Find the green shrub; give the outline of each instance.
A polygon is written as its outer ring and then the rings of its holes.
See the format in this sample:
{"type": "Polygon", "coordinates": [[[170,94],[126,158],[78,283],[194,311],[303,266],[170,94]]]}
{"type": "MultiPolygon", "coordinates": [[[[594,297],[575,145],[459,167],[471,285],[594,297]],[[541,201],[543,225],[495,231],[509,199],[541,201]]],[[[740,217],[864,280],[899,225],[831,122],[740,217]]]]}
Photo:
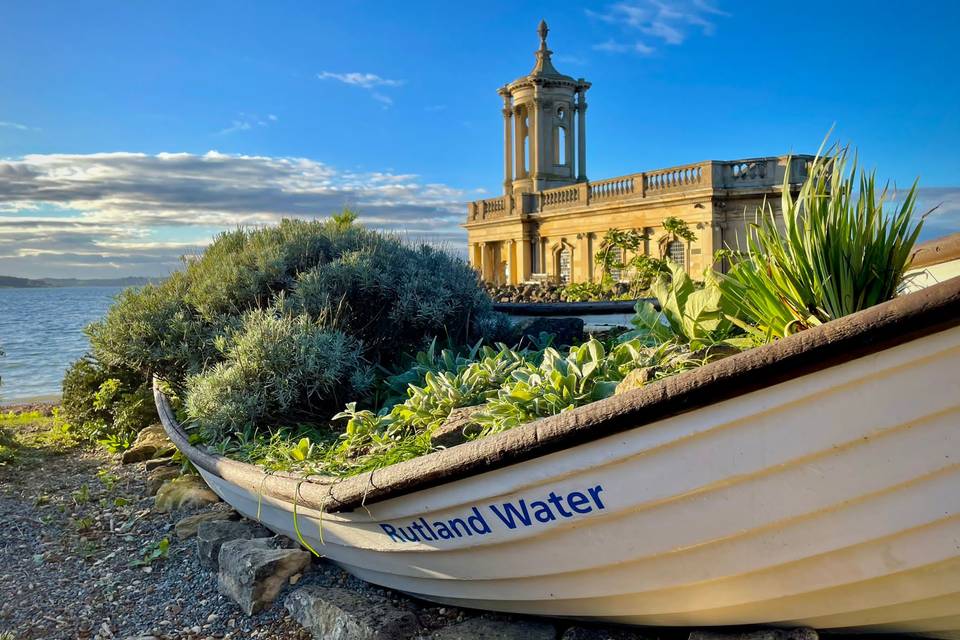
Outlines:
{"type": "Polygon", "coordinates": [[[354,214],[347,212],[329,221],[285,220],[276,227],[237,230],[219,235],[202,256],[187,261],[185,269],[159,285],[124,292],[103,320],[87,328],[96,361],[110,365],[125,364],[145,376],[157,375],[184,399],[188,417],[209,437],[220,438],[304,422],[322,422],[349,398],[363,399],[371,391],[375,367],[392,367],[439,336],[457,345],[506,330],[503,319],[496,314],[474,271],[461,261],[428,246],[409,246],[397,238],[357,226],[354,214]]]}
{"type": "Polygon", "coordinates": [[[746,253],[738,255],[723,285],[737,306],[736,315],[746,322],[756,324],[766,337],[779,337],[847,315],[893,298],[901,287],[912,249],[920,232],[922,219],[914,222],[917,182],[912,185],[899,205],[890,210],[886,187],[878,191],[874,173],[858,172],[856,159],[850,160],[847,149],[834,150],[818,156],[808,168],[808,176],[795,198],[786,177],[782,191],[783,227],[779,226],[769,204],[760,213],[761,218],[748,240],[746,253]]]}
{"type": "Polygon", "coordinates": [[[156,411],[150,386],[143,375],[129,369],[106,366],[89,356],[85,356],[71,364],[65,375],[62,386],[62,407],[63,415],[75,436],[84,442],[106,444],[112,451],[127,448],[137,433],[145,427],[159,421],[156,411]]]}
{"type": "Polygon", "coordinates": [[[304,315],[294,316],[284,315],[275,310],[253,310],[244,315],[240,330],[217,342],[225,358],[202,373],[187,378],[186,409],[207,441],[217,441],[238,432],[250,435],[259,427],[267,428],[281,422],[295,421],[328,412],[349,398],[366,393],[372,382],[370,372],[361,359],[359,342],[341,331],[328,329],[304,315]]]}

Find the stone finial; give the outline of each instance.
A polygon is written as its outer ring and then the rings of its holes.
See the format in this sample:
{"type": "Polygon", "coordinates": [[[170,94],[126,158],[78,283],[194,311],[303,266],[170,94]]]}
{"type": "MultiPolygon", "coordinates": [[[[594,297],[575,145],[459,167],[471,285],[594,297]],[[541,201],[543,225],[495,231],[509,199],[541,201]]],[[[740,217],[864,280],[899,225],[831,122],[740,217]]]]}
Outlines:
{"type": "Polygon", "coordinates": [[[542,19],[538,26],[538,32],[540,39],[540,47],[535,53],[536,59],[536,63],[533,70],[529,75],[532,77],[553,76],[560,76],[559,72],[554,68],[550,58],[552,53],[547,47],[546,39],[549,29],[546,22],[542,19]]]}
{"type": "Polygon", "coordinates": [[[540,50],[546,50],[547,48],[546,40],[549,29],[547,24],[545,20],[541,19],[537,31],[540,38],[540,50]]]}

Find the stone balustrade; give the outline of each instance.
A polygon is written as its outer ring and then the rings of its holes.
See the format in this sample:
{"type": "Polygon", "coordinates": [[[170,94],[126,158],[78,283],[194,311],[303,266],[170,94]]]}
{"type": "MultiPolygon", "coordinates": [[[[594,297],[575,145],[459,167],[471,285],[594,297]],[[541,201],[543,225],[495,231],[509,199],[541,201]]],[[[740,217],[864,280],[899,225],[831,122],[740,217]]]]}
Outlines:
{"type": "MultiPolygon", "coordinates": [[[[704,189],[715,191],[745,189],[765,190],[782,186],[787,169],[787,156],[728,161],[709,161],[639,173],[592,182],[583,182],[524,195],[516,199],[516,206],[508,206],[505,196],[468,203],[468,222],[498,219],[508,216],[530,215],[591,206],[595,203],[605,205],[612,202],[659,197],[704,189]]],[[[791,160],[789,167],[791,184],[799,184],[806,176],[811,156],[797,156],[791,160]]]]}
{"type": "Polygon", "coordinates": [[[578,185],[574,185],[547,190],[540,192],[539,205],[539,210],[542,211],[561,208],[580,203],[580,189],[578,185]]]}
{"type": "Polygon", "coordinates": [[[468,205],[468,221],[485,220],[503,218],[506,214],[506,196],[501,197],[471,202],[468,205]]]}
{"type": "Polygon", "coordinates": [[[615,198],[619,198],[633,194],[635,190],[635,179],[643,174],[637,174],[628,176],[609,179],[592,183],[588,183],[588,192],[590,199],[595,201],[615,198]]]}

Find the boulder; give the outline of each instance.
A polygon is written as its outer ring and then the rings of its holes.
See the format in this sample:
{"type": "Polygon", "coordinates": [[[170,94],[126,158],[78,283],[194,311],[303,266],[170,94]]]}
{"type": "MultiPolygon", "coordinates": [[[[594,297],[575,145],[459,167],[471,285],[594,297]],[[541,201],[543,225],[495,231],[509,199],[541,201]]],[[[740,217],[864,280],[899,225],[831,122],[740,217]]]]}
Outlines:
{"type": "Polygon", "coordinates": [[[292,575],[302,572],[310,562],[310,553],[297,547],[287,538],[278,536],[270,538],[262,538],[233,540],[223,543],[219,553],[218,591],[236,602],[247,615],[253,615],[271,604],[292,575]]]}
{"type": "Polygon", "coordinates": [[[467,436],[478,434],[481,427],[472,420],[472,416],[482,408],[482,406],[473,406],[454,409],[445,421],[431,434],[431,442],[433,446],[451,447],[467,441],[467,436]]]}
{"type": "Polygon", "coordinates": [[[580,344],[584,339],[584,320],[573,317],[564,318],[538,317],[519,321],[514,327],[516,339],[522,346],[532,338],[537,338],[542,332],[554,335],[553,346],[580,344]]]}
{"type": "Polygon", "coordinates": [[[147,427],[139,432],[131,448],[124,452],[122,456],[122,464],[128,464],[148,460],[163,455],[167,455],[176,449],[167,436],[161,424],[156,424],[147,427]]]}
{"type": "Polygon", "coordinates": [[[478,617],[437,630],[430,635],[422,636],[422,640],[555,640],[557,634],[554,625],[546,622],[531,620],[506,620],[478,617]]]}
{"type": "Polygon", "coordinates": [[[284,601],[284,605],[294,619],[311,633],[314,638],[328,640],[402,640],[412,637],[419,629],[417,618],[412,612],[398,608],[385,599],[374,600],[345,589],[314,586],[305,586],[291,593],[284,601]]]}
{"type": "Polygon", "coordinates": [[[199,507],[219,502],[220,498],[209,488],[199,476],[193,475],[186,475],[166,482],[157,491],[155,499],[155,510],[159,512],[164,513],[179,509],[199,507]]]}
{"type": "MultiPolygon", "coordinates": [[[[145,466],[145,470],[149,472],[155,469],[168,466],[176,467],[180,467],[180,464],[174,461],[169,457],[165,458],[161,457],[152,459],[146,461],[145,466]]],[[[170,455],[174,454],[171,450],[170,455]]]]}
{"type": "Polygon", "coordinates": [[[157,494],[162,485],[169,480],[179,477],[181,470],[177,467],[171,467],[167,466],[154,469],[148,473],[145,484],[147,495],[153,496],[157,494]]]}
{"type": "Polygon", "coordinates": [[[619,395],[635,389],[639,389],[654,380],[657,371],[657,367],[645,367],[631,370],[624,379],[617,385],[615,394],[619,395]]]}
{"type": "Polygon", "coordinates": [[[200,526],[205,523],[227,521],[238,519],[239,515],[235,511],[229,510],[212,510],[188,516],[179,520],[174,526],[174,530],[178,538],[183,539],[187,539],[196,535],[200,526]]]}
{"type": "Polygon", "coordinates": [[[235,521],[227,520],[204,521],[197,525],[197,547],[199,563],[205,568],[214,571],[219,569],[219,554],[223,544],[229,541],[244,539],[270,538],[273,534],[262,525],[247,520],[235,521]]]}
{"type": "Polygon", "coordinates": [[[754,631],[741,633],[725,633],[710,631],[694,631],[689,634],[688,640],[818,640],[818,632],[810,628],[796,628],[792,629],[762,629],[754,631]]]}

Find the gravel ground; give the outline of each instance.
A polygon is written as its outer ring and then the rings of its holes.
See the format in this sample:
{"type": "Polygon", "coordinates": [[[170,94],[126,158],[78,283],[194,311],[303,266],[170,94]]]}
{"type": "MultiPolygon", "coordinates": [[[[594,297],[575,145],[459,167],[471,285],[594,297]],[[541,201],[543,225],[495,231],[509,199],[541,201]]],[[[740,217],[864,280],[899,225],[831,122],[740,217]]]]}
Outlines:
{"type": "MultiPolygon", "coordinates": [[[[195,559],[195,539],[180,540],[173,534],[173,524],[191,511],[163,514],[152,511],[153,498],[146,495],[143,464],[121,466],[115,456],[49,440],[50,418],[9,429],[21,444],[16,460],[0,468],[0,638],[33,639],[100,639],[144,636],[162,638],[250,638],[297,639],[310,637],[287,614],[281,604],[284,592],[276,604],[255,617],[244,617],[238,606],[217,593],[216,576],[200,568],[195,559]],[[166,557],[143,561],[162,539],[170,540],[166,557]]],[[[451,608],[437,608],[356,580],[328,563],[316,560],[297,585],[341,586],[386,599],[414,611],[425,629],[437,628],[471,615],[451,608]]]]}

